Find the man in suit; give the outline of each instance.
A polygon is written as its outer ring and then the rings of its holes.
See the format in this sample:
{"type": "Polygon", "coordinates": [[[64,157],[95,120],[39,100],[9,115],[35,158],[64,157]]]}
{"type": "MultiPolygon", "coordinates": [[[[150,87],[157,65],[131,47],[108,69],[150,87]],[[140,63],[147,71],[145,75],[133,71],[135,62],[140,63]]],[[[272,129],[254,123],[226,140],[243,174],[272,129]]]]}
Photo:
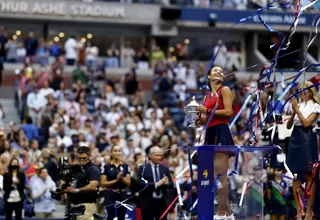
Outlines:
{"type": "Polygon", "coordinates": [[[169,188],[173,188],[173,184],[168,167],[161,164],[160,163],[163,156],[163,150],[157,146],[153,146],[150,150],[149,158],[150,162],[144,165],[139,168],[139,185],[141,189],[145,188],[140,194],[140,202],[143,220],[158,220],[166,209],[169,203],[167,194],[169,188]]]}

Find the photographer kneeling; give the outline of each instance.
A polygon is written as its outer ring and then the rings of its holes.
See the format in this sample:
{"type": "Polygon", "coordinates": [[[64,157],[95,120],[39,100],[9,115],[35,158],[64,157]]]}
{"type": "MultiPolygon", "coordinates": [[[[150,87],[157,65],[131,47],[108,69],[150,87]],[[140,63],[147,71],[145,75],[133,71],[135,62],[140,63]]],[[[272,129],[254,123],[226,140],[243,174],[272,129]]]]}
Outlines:
{"type": "Polygon", "coordinates": [[[78,152],[78,163],[81,167],[81,174],[77,178],[76,188],[69,186],[66,188],[65,192],[69,193],[70,199],[72,205],[81,205],[85,206],[85,211],[83,215],[77,216],[77,220],[87,220],[91,218],[95,212],[97,212],[96,204],[98,196],[98,192],[97,190],[99,186],[100,182],[100,172],[99,168],[90,161],[89,154],[89,147],[79,147],[78,152]]]}

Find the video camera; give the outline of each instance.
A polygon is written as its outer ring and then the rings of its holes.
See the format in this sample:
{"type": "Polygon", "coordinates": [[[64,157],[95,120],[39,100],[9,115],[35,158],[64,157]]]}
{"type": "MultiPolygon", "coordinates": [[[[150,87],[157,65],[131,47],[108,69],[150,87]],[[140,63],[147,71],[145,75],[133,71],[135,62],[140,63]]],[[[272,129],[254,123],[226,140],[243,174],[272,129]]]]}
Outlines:
{"type": "MultiPolygon", "coordinates": [[[[51,191],[51,197],[56,200],[59,201],[61,200],[62,196],[65,192],[65,190],[68,186],[72,186],[80,175],[81,175],[81,170],[80,166],[76,165],[70,165],[68,161],[68,157],[61,157],[59,163],[59,170],[58,175],[61,180],[64,181],[64,185],[63,183],[60,188],[56,189],[55,191],[51,191]]],[[[77,206],[71,206],[70,199],[69,195],[67,193],[67,207],[66,220],[71,220],[76,219],[76,216],[79,216],[84,214],[85,210],[85,206],[81,205],[77,206]]]]}

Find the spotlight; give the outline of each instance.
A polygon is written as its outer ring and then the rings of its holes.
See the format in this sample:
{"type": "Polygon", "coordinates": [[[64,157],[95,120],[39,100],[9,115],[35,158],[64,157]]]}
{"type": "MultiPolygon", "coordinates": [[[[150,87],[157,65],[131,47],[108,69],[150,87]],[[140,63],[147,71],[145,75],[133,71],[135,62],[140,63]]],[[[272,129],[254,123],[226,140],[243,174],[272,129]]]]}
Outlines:
{"type": "Polygon", "coordinates": [[[213,13],[210,13],[209,16],[208,23],[209,27],[215,27],[217,20],[218,22],[218,18],[217,14],[213,13]]]}

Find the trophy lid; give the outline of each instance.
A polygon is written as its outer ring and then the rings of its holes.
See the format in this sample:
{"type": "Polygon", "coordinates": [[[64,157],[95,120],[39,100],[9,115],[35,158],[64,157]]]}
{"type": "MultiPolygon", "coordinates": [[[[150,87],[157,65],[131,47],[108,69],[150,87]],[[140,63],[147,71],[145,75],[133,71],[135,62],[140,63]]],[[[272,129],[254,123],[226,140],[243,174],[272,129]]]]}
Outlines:
{"type": "Polygon", "coordinates": [[[196,100],[195,95],[194,97],[193,95],[192,100],[187,106],[198,106],[199,104],[196,100]]]}

